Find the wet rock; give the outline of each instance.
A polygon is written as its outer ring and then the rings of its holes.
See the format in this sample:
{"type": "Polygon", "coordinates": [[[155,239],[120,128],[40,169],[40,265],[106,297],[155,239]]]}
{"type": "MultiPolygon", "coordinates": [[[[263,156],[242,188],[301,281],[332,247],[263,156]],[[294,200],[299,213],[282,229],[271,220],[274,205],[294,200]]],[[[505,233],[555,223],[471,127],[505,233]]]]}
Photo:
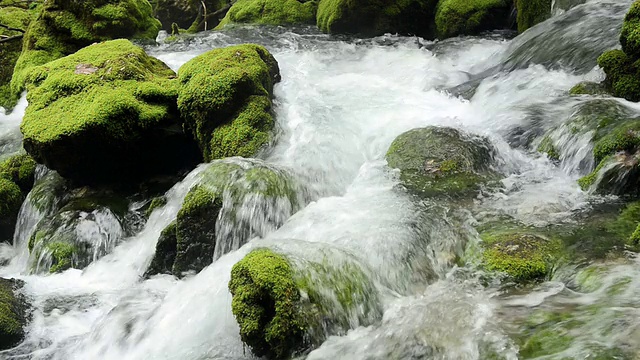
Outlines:
{"type": "Polygon", "coordinates": [[[27,305],[23,297],[16,292],[25,284],[20,280],[0,278],[0,351],[11,348],[19,344],[24,337],[24,328],[27,323],[27,305]]]}
{"type": "Polygon", "coordinates": [[[74,54],[33,69],[27,79],[29,103],[21,127],[24,138],[24,147],[35,160],[58,172],[64,177],[81,184],[110,183],[130,183],[143,180],[157,174],[177,172],[180,168],[190,168],[200,160],[196,146],[181,129],[181,123],[175,104],[177,96],[176,82],[171,79],[176,74],[160,61],[147,55],[143,50],[126,40],[115,40],[89,46],[74,54]],[[77,73],[79,64],[86,68],[88,63],[96,71],[77,73]]]}
{"type": "Polygon", "coordinates": [[[551,12],[552,0],[517,0],[515,1],[517,12],[518,12],[517,17],[518,31],[523,32],[529,28],[547,19],[551,16],[551,12]]]}
{"type": "Polygon", "coordinates": [[[586,81],[578,84],[571,88],[569,92],[572,95],[608,95],[609,93],[604,85],[600,83],[586,81]]]}
{"type": "Polygon", "coordinates": [[[186,128],[196,140],[206,160],[235,156],[252,157],[270,141],[274,120],[271,111],[274,84],[280,80],[278,64],[271,54],[261,45],[244,44],[210,51],[191,60],[181,67],[178,74],[178,81],[180,85],[178,92],[178,107],[186,128]]]}
{"type": "Polygon", "coordinates": [[[13,182],[19,186],[25,196],[30,191],[34,184],[36,165],[35,161],[28,154],[18,154],[10,157],[1,162],[0,163],[0,177],[2,177],[13,182]]]}
{"type": "Polygon", "coordinates": [[[494,160],[494,151],[489,141],[483,138],[470,136],[452,128],[427,127],[418,129],[413,129],[398,136],[391,145],[386,156],[389,167],[399,169],[401,182],[410,190],[425,196],[441,196],[460,197],[472,194],[489,181],[496,178],[496,174],[490,168],[494,160]]]}
{"type": "Polygon", "coordinates": [[[244,23],[259,24],[278,25],[282,26],[289,25],[314,25],[316,22],[316,12],[318,5],[318,1],[312,0],[237,0],[231,7],[224,18],[220,23],[219,28],[232,23],[244,23]]]}
{"type": "Polygon", "coordinates": [[[24,199],[24,196],[21,192],[20,188],[13,182],[4,178],[0,177],[0,241],[5,242],[3,241],[11,242],[13,237],[14,230],[18,214],[22,203],[24,199]]]}
{"type": "Polygon", "coordinates": [[[506,27],[511,6],[511,3],[507,0],[441,0],[438,4],[435,20],[436,28],[436,33],[439,39],[443,39],[460,35],[474,35],[487,30],[501,29],[506,27]]]}

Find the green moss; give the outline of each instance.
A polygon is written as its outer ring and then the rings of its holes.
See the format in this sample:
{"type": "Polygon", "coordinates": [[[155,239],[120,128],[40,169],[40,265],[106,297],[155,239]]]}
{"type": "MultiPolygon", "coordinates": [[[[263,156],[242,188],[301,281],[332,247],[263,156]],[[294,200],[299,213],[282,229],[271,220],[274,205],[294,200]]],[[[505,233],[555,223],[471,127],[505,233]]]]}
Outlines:
{"type": "Polygon", "coordinates": [[[63,242],[53,242],[46,245],[47,252],[50,254],[52,263],[49,272],[54,273],[61,272],[68,269],[72,267],[74,262],[73,260],[76,253],[76,248],[71,244],[63,242]]]}
{"type": "Polygon", "coordinates": [[[273,119],[270,113],[274,82],[279,81],[279,69],[276,61],[266,49],[258,45],[247,44],[212,50],[191,60],[179,69],[179,81],[181,85],[178,96],[178,107],[185,122],[185,127],[191,132],[198,142],[206,160],[239,155],[244,156],[254,155],[256,150],[267,143],[270,138],[268,131],[273,127],[273,119]]]}
{"type": "Polygon", "coordinates": [[[608,230],[623,239],[625,239],[626,244],[633,247],[639,245],[640,245],[639,239],[640,233],[640,202],[634,202],[629,204],[623,209],[618,217],[608,225],[608,230]]]}
{"type": "Polygon", "coordinates": [[[437,36],[441,39],[462,35],[474,35],[482,31],[503,28],[506,24],[510,6],[509,1],[503,0],[441,0],[438,4],[435,20],[437,33],[437,36]]]}
{"type": "Polygon", "coordinates": [[[16,220],[24,197],[18,185],[13,182],[2,177],[0,177],[0,241],[9,241],[12,239],[16,220]]]}
{"type": "Polygon", "coordinates": [[[599,173],[605,166],[609,161],[605,159],[601,161],[594,171],[583,177],[578,180],[578,184],[583,191],[587,191],[591,189],[591,188],[595,183],[598,178],[599,173]]]}
{"type": "Polygon", "coordinates": [[[551,10],[552,0],[516,0],[517,16],[518,31],[523,32],[529,28],[549,18],[551,14],[551,10]]]}
{"type": "Polygon", "coordinates": [[[625,17],[621,31],[620,42],[622,46],[622,50],[628,55],[635,59],[640,58],[640,2],[634,1],[625,17]]]}
{"type": "Polygon", "coordinates": [[[321,0],[319,4],[316,19],[318,28],[325,33],[338,34],[357,34],[363,36],[375,36],[387,33],[396,33],[406,35],[416,35],[429,38],[433,37],[433,22],[437,0],[401,0],[397,1],[385,0],[321,0]]]}
{"type": "Polygon", "coordinates": [[[155,209],[165,206],[167,203],[167,198],[164,196],[160,196],[152,199],[145,213],[146,216],[149,217],[155,209]]]}
{"type": "Polygon", "coordinates": [[[631,151],[640,145],[640,121],[628,121],[615,128],[609,133],[597,142],[594,147],[593,153],[596,163],[598,163],[608,156],[614,154],[619,151],[631,151]]]}
{"type": "Polygon", "coordinates": [[[33,188],[36,165],[35,161],[27,154],[18,154],[6,159],[2,162],[0,162],[0,177],[3,177],[17,184],[25,195],[33,188]]]}
{"type": "Polygon", "coordinates": [[[621,97],[631,101],[640,101],[640,77],[638,77],[640,68],[638,62],[630,57],[621,50],[611,50],[602,54],[598,59],[598,64],[604,71],[606,75],[605,84],[607,88],[614,96],[621,97]]]}
{"type": "Polygon", "coordinates": [[[386,158],[390,167],[400,169],[400,178],[403,184],[409,189],[423,195],[432,196],[446,195],[454,197],[471,194],[496,175],[489,168],[493,158],[491,146],[485,139],[476,139],[468,138],[457,130],[448,128],[429,127],[421,129],[414,129],[398,136],[391,145],[387,153],[386,158]]]}
{"type": "MultiPolygon", "coordinates": [[[[13,75],[13,70],[20,55],[22,48],[22,39],[18,39],[12,41],[0,43],[0,106],[11,109],[17,100],[16,94],[12,94],[10,86],[10,82],[13,75]]],[[[33,17],[34,11],[14,6],[4,6],[0,8],[0,23],[11,28],[26,30],[33,17]]],[[[4,28],[0,28],[0,35],[9,36],[16,36],[22,34],[18,31],[15,31],[4,28]]]]}
{"type": "Polygon", "coordinates": [[[24,138],[24,147],[36,160],[59,172],[63,176],[83,182],[108,181],[125,177],[130,181],[143,174],[189,162],[190,148],[179,129],[179,118],[175,104],[177,96],[176,82],[170,79],[175,75],[164,63],[147,55],[144,51],[125,40],[115,40],[89,46],[74,54],[33,69],[28,76],[29,102],[21,127],[24,138]]]}
{"type": "Polygon", "coordinates": [[[16,280],[0,278],[0,350],[8,349],[17,345],[24,338],[24,331],[23,329],[26,324],[26,307],[21,299],[16,295],[16,291],[22,283],[16,280]]]}
{"type": "Polygon", "coordinates": [[[495,271],[505,273],[518,282],[524,282],[533,280],[544,279],[551,271],[553,267],[553,263],[559,259],[562,247],[561,242],[555,239],[548,239],[535,234],[515,232],[509,232],[505,233],[486,233],[482,235],[485,248],[483,255],[483,263],[485,268],[490,271],[495,271]]]}
{"type": "Polygon", "coordinates": [[[173,221],[162,231],[156,245],[155,255],[154,256],[148,270],[146,271],[146,275],[167,274],[171,274],[176,257],[177,249],[177,222],[173,221]]]}
{"type": "Polygon", "coordinates": [[[552,160],[556,160],[557,162],[560,158],[560,154],[557,149],[553,142],[552,138],[548,135],[543,138],[543,139],[538,146],[537,151],[543,153],[547,154],[547,156],[552,160]]]}
{"type": "Polygon", "coordinates": [[[569,90],[569,95],[608,95],[609,93],[604,85],[600,83],[586,81],[577,84],[569,90]]]}
{"type": "Polygon", "coordinates": [[[317,1],[313,0],[309,1],[287,0],[237,0],[229,10],[224,18],[218,26],[220,28],[231,23],[246,23],[276,25],[315,24],[317,1]]]}

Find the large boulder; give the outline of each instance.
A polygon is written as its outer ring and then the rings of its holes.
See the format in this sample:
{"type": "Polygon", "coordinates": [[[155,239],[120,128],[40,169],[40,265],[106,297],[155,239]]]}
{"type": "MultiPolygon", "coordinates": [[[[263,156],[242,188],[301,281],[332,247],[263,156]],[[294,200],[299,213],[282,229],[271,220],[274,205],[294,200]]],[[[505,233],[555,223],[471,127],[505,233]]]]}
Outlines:
{"type": "Polygon", "coordinates": [[[83,1],[69,0],[50,0],[43,3],[35,20],[31,22],[24,36],[23,50],[16,64],[15,69],[11,82],[11,91],[14,96],[21,93],[24,88],[27,75],[32,68],[74,53],[80,49],[96,42],[121,38],[133,38],[154,40],[161,26],[160,22],[153,17],[151,6],[147,0],[87,0],[83,1]]]}
{"type": "Polygon", "coordinates": [[[225,15],[225,11],[229,9],[231,1],[227,0],[207,0],[203,1],[197,0],[152,0],[153,12],[156,18],[160,20],[163,29],[169,31],[173,30],[173,23],[180,29],[187,29],[191,32],[204,31],[206,22],[206,30],[210,30],[217,26],[220,21],[225,15]]]}
{"type": "Polygon", "coordinates": [[[416,35],[429,38],[433,38],[434,33],[433,22],[437,0],[407,0],[403,1],[383,0],[321,0],[317,12],[317,27],[325,33],[336,34],[354,34],[362,36],[375,36],[387,33],[396,33],[406,35],[416,35]]]}
{"type": "Polygon", "coordinates": [[[198,272],[210,264],[216,257],[238,248],[255,236],[262,237],[281,226],[283,222],[303,205],[304,199],[298,184],[293,177],[284,171],[255,160],[246,160],[237,158],[214,161],[202,174],[199,181],[187,194],[175,222],[169,225],[162,233],[156,247],[156,253],[147,274],[166,273],[182,276],[186,272],[198,272]]]}
{"type": "Polygon", "coordinates": [[[288,25],[303,24],[314,25],[316,21],[316,10],[319,3],[315,0],[237,0],[231,7],[224,18],[219,25],[219,28],[231,23],[246,23],[276,25],[288,25]]]}
{"type": "Polygon", "coordinates": [[[549,18],[551,15],[552,0],[517,0],[515,1],[517,12],[517,17],[518,31],[523,32],[529,28],[549,18]]]}
{"type": "MultiPolygon", "coordinates": [[[[309,254],[302,258],[267,249],[255,249],[233,266],[229,286],[232,297],[232,311],[240,327],[240,336],[256,356],[264,356],[269,359],[282,359],[319,345],[327,336],[346,333],[350,328],[369,325],[380,318],[382,313],[379,294],[369,272],[353,257],[337,250],[324,248],[319,252],[327,258],[309,259],[309,254]]],[[[316,253],[318,249],[309,246],[308,253],[316,253]]]]}
{"type": "Polygon", "coordinates": [[[424,196],[443,196],[458,197],[472,194],[497,175],[490,169],[494,161],[494,150],[488,139],[477,137],[472,137],[455,129],[431,126],[424,128],[414,129],[402,134],[395,139],[388,150],[386,157],[389,167],[400,169],[400,178],[404,186],[410,190],[424,196]]]}
{"type": "Polygon", "coordinates": [[[435,20],[437,37],[441,39],[462,35],[474,35],[482,31],[505,28],[507,25],[511,4],[509,0],[442,0],[438,2],[435,20]]]}
{"type": "Polygon", "coordinates": [[[11,348],[19,344],[24,337],[24,328],[27,322],[27,305],[22,296],[17,293],[24,283],[20,280],[0,278],[0,351],[11,348]]]}
{"type": "Polygon", "coordinates": [[[249,44],[212,50],[189,61],[180,68],[178,74],[179,87],[178,94],[178,107],[186,128],[196,139],[206,160],[235,156],[252,157],[270,141],[274,121],[271,111],[274,84],[280,80],[278,64],[271,54],[262,46],[249,44]]]}
{"type": "Polygon", "coordinates": [[[29,103],[21,127],[24,138],[24,147],[35,160],[58,172],[64,177],[84,183],[130,182],[160,173],[169,173],[178,169],[191,166],[200,160],[196,145],[183,133],[176,105],[177,92],[174,72],[159,60],[149,56],[140,48],[125,40],[115,40],[89,46],[74,54],[33,69],[27,78],[29,103]]]}

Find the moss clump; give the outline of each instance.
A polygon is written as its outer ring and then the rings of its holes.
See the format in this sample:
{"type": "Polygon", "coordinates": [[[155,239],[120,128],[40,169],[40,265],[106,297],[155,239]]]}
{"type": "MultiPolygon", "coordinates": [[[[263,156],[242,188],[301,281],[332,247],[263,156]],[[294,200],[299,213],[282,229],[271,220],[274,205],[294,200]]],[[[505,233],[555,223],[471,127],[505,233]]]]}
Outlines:
{"type": "Polygon", "coordinates": [[[3,177],[17,184],[25,195],[30,191],[34,183],[36,164],[31,156],[24,154],[18,154],[6,159],[2,162],[0,162],[0,177],[3,177]]]}
{"type": "Polygon", "coordinates": [[[77,251],[75,247],[72,244],[60,242],[54,242],[52,243],[48,243],[46,247],[51,257],[51,261],[52,261],[50,269],[49,268],[50,273],[54,273],[61,272],[70,268],[73,267],[74,261],[74,256],[77,251]]]}
{"type": "Polygon", "coordinates": [[[569,95],[608,95],[609,93],[604,85],[600,83],[586,81],[577,84],[569,90],[569,95]]]}
{"type": "Polygon", "coordinates": [[[14,96],[20,95],[25,86],[25,81],[30,70],[35,67],[74,53],[80,49],[93,43],[112,39],[123,38],[155,39],[161,26],[159,21],[153,18],[151,6],[147,0],[135,0],[105,1],[101,0],[73,1],[56,0],[45,2],[41,7],[36,18],[31,22],[24,36],[22,53],[16,64],[15,69],[11,82],[11,91],[14,96]]]}
{"type": "Polygon", "coordinates": [[[505,27],[510,8],[510,3],[506,0],[441,0],[438,4],[435,18],[436,30],[437,36],[442,39],[462,35],[473,35],[485,30],[499,29],[505,27]]]}
{"type": "Polygon", "coordinates": [[[162,62],[146,54],[143,50],[126,40],[115,40],[89,46],[74,54],[33,69],[27,80],[29,91],[29,103],[21,127],[24,138],[24,147],[36,160],[59,172],[63,176],[83,183],[133,181],[154,174],[173,171],[181,167],[187,167],[198,161],[197,149],[180,130],[180,122],[175,103],[177,96],[176,82],[170,79],[176,75],[162,62]]]}
{"type": "Polygon", "coordinates": [[[625,17],[621,31],[620,42],[622,46],[622,50],[629,56],[635,59],[640,59],[640,1],[634,1],[625,17]]]}
{"type": "Polygon", "coordinates": [[[146,276],[158,274],[171,274],[177,251],[177,244],[176,229],[177,231],[176,221],[174,221],[165,228],[161,233],[156,246],[156,251],[151,263],[146,273],[146,276]]]}
{"type": "Polygon", "coordinates": [[[0,278],[0,350],[9,349],[19,344],[24,337],[24,331],[27,321],[26,305],[22,297],[16,294],[16,291],[24,284],[18,280],[0,278]]]}
{"type": "Polygon", "coordinates": [[[549,18],[551,13],[552,0],[516,0],[518,32],[523,32],[529,28],[549,18]]]}
{"type": "Polygon", "coordinates": [[[536,234],[521,232],[493,233],[482,234],[485,248],[483,255],[483,264],[487,270],[505,273],[518,282],[524,282],[543,279],[550,273],[553,267],[553,263],[559,259],[562,246],[560,241],[546,238],[536,234]]]}
{"type": "Polygon", "coordinates": [[[317,26],[323,32],[333,34],[355,34],[363,36],[375,36],[387,33],[395,33],[407,35],[416,35],[429,38],[434,36],[433,22],[437,0],[402,0],[398,1],[386,0],[321,0],[317,12],[317,26]]]}
{"type": "Polygon", "coordinates": [[[625,240],[626,245],[633,247],[640,246],[640,202],[634,202],[629,204],[623,209],[615,220],[609,223],[607,227],[610,232],[625,240]]]}
{"type": "Polygon", "coordinates": [[[537,149],[538,152],[545,153],[549,158],[549,159],[557,161],[560,160],[560,154],[557,149],[553,142],[553,141],[549,135],[548,135],[543,138],[543,139],[538,146],[537,149]]]}
{"type": "Polygon", "coordinates": [[[239,0],[234,3],[218,26],[220,28],[231,23],[246,23],[276,25],[315,24],[317,1],[313,0],[300,1],[296,0],[239,0]]]}
{"type": "Polygon", "coordinates": [[[279,70],[276,60],[263,46],[247,44],[213,50],[197,57],[188,62],[179,69],[179,79],[178,106],[186,128],[191,132],[197,141],[206,160],[239,155],[244,156],[252,156],[268,142],[274,121],[270,111],[274,83],[280,80],[279,70]]]}
{"type": "Polygon", "coordinates": [[[164,196],[160,196],[152,199],[148,207],[145,212],[145,216],[149,217],[155,209],[165,206],[167,203],[167,198],[164,196]]]}
{"type": "Polygon", "coordinates": [[[489,168],[493,159],[493,151],[489,142],[485,139],[476,139],[469,137],[454,129],[450,128],[427,127],[411,130],[398,136],[391,145],[386,156],[389,167],[400,169],[400,179],[407,188],[420,194],[428,196],[448,195],[454,197],[466,195],[478,190],[480,186],[496,176],[489,168]]]}
{"type": "Polygon", "coordinates": [[[606,77],[604,83],[608,91],[617,97],[622,97],[630,101],[640,101],[640,68],[637,59],[632,59],[621,50],[610,50],[601,55],[598,59],[599,66],[604,70],[606,77]]]}
{"type": "Polygon", "coordinates": [[[614,128],[606,135],[601,138],[594,146],[593,153],[596,163],[600,163],[604,158],[621,151],[626,151],[633,152],[640,144],[640,120],[636,120],[634,121],[627,121],[614,128]]]}
{"type": "Polygon", "coordinates": [[[18,185],[13,182],[2,177],[0,177],[0,241],[12,241],[15,225],[20,208],[24,199],[24,197],[18,185]]]}

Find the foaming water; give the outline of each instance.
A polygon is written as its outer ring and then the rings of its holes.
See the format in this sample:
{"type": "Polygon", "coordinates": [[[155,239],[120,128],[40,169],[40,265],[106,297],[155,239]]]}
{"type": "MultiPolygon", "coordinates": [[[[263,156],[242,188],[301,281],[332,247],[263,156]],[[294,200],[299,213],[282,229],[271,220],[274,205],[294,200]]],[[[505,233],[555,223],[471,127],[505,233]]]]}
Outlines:
{"type": "Polygon", "coordinates": [[[14,109],[8,113],[4,108],[0,107],[0,157],[4,154],[8,154],[17,151],[21,146],[22,135],[19,130],[20,124],[25,111],[28,104],[26,98],[26,93],[20,99],[14,109]]]}
{"type": "MultiPolygon", "coordinates": [[[[49,275],[23,275],[17,266],[0,268],[3,275],[25,279],[25,293],[33,301],[34,314],[25,343],[1,355],[11,359],[251,359],[240,340],[227,289],[231,267],[253,248],[270,247],[305,262],[318,254],[327,254],[331,266],[347,257],[367,271],[381,296],[382,316],[367,327],[353,321],[351,332],[332,337],[307,357],[311,359],[483,359],[498,353],[504,359],[516,359],[518,350],[507,323],[518,318],[504,309],[541,306],[561,290],[534,290],[531,294],[506,298],[483,286],[477,276],[461,276],[455,262],[469,241],[473,241],[473,217],[508,215],[528,224],[543,225],[569,219],[575,210],[587,207],[589,198],[576,185],[578,156],[560,166],[532,150],[532,143],[547,130],[559,125],[570,114],[567,90],[580,81],[600,77],[600,72],[568,71],[563,67],[544,67],[546,63],[508,68],[481,81],[468,101],[443,91],[467,81],[475,74],[501,67],[528,33],[510,42],[498,37],[453,39],[435,44],[421,39],[387,36],[369,40],[340,41],[304,28],[294,33],[278,28],[240,28],[227,33],[205,33],[177,43],[147,49],[176,70],[191,58],[213,48],[245,42],[257,42],[266,45],[279,62],[283,80],[275,88],[275,111],[278,129],[277,144],[256,162],[292,173],[309,195],[299,208],[261,207],[283,215],[267,227],[268,218],[255,219],[255,238],[244,245],[231,235],[227,246],[216,253],[217,260],[201,272],[182,280],[164,275],[143,279],[160,233],[175,217],[188,191],[206,171],[207,165],[200,166],[167,193],[168,204],[155,210],[140,233],[122,241],[114,250],[85,269],[49,275]],[[504,176],[499,189],[481,194],[465,211],[438,202],[418,202],[399,187],[397,171],[388,168],[384,156],[393,139],[407,130],[432,125],[454,127],[476,135],[486,136],[498,150],[496,171],[504,176]]],[[[607,13],[615,24],[624,16],[618,7],[606,1],[590,1],[559,15],[575,29],[562,41],[586,42],[590,36],[601,45],[610,40],[608,30],[586,32],[586,28],[598,26],[575,15],[584,10],[607,13]]],[[[553,20],[533,28],[531,34],[557,31],[558,23],[553,20]]],[[[619,337],[631,340],[636,323],[619,337]]],[[[629,283],[630,294],[640,288],[633,282],[629,283]]],[[[637,272],[637,262],[623,265],[637,272]]],[[[588,296],[603,297],[598,291],[588,296]]],[[[543,46],[525,42],[525,46],[543,46]]]]}

